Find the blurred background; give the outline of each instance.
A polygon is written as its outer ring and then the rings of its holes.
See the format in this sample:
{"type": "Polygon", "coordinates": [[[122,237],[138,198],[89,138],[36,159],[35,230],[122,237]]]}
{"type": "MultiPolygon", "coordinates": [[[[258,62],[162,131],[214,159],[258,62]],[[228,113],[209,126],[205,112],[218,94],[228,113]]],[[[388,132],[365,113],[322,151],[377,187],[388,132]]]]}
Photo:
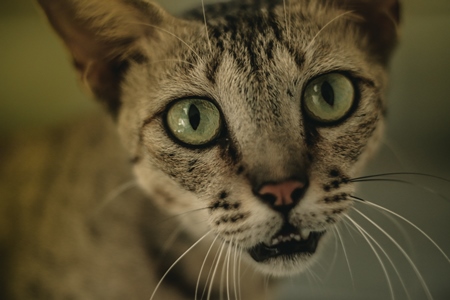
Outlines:
{"type": "MultiPolygon", "coordinates": [[[[450,0],[403,0],[402,41],[392,63],[389,117],[386,140],[378,156],[368,169],[367,174],[403,171],[413,171],[450,178],[450,0]]],[[[431,242],[411,226],[396,216],[388,217],[376,209],[363,205],[357,205],[358,209],[372,218],[390,234],[403,248],[415,265],[411,265],[402,251],[378,229],[355,212],[351,216],[378,241],[383,250],[368,238],[383,262],[385,270],[370,245],[356,230],[343,226],[331,241],[323,260],[310,271],[298,277],[287,280],[276,299],[391,299],[388,280],[397,299],[428,299],[425,283],[435,299],[450,299],[450,263],[431,242]],[[389,259],[395,263],[397,270],[392,267],[389,259]]],[[[0,0],[0,135],[33,127],[50,125],[98,109],[97,105],[82,93],[69,59],[60,42],[53,33],[31,0],[0,0]]],[[[403,215],[417,225],[439,244],[445,253],[450,254],[450,183],[439,179],[405,175],[395,177],[412,183],[368,182],[361,184],[360,196],[403,215]]],[[[160,0],[161,5],[174,13],[199,4],[201,0],[160,0]]]]}

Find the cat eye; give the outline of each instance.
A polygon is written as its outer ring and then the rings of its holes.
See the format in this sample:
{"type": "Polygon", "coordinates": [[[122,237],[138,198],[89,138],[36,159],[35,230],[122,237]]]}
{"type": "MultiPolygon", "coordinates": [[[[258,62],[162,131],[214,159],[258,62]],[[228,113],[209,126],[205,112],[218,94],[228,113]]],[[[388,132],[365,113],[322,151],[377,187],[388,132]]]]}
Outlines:
{"type": "Polygon", "coordinates": [[[355,97],[355,90],[351,81],[348,77],[340,73],[330,73],[318,77],[310,82],[305,89],[303,101],[304,109],[310,118],[321,123],[332,123],[340,120],[347,116],[353,105],[355,97]]]}
{"type": "Polygon", "coordinates": [[[202,99],[197,99],[183,99],[175,102],[169,109],[166,116],[166,123],[169,130],[174,137],[183,143],[194,146],[202,146],[212,141],[219,136],[222,126],[222,122],[221,115],[217,107],[210,101],[202,99]]]}

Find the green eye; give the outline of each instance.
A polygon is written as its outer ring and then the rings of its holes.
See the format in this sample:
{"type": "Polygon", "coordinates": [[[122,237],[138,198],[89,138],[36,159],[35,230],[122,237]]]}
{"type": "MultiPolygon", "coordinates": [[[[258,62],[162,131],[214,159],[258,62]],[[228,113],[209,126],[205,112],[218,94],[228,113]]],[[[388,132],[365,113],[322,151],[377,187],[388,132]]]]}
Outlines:
{"type": "Polygon", "coordinates": [[[220,133],[222,125],[221,115],[217,107],[212,102],[201,99],[184,99],[174,103],[168,111],[166,121],[169,129],[173,136],[184,143],[195,146],[200,146],[208,143],[215,139],[220,133]]]}
{"type": "Polygon", "coordinates": [[[355,93],[353,85],[349,78],[339,73],[331,73],[329,74],[323,75],[311,81],[307,86],[304,95],[304,107],[308,115],[313,119],[319,122],[325,123],[329,123],[337,121],[345,117],[352,107],[354,100],[355,93]]]}

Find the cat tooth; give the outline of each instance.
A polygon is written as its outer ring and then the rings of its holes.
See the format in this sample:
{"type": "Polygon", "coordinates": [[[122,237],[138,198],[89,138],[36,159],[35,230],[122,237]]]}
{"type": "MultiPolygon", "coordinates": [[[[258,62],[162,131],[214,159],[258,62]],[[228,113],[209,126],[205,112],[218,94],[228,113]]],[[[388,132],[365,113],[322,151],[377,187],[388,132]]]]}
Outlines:
{"type": "Polygon", "coordinates": [[[301,236],[297,234],[295,236],[294,234],[294,238],[296,241],[300,241],[301,240],[301,236]]]}
{"type": "Polygon", "coordinates": [[[304,229],[303,228],[300,232],[301,238],[305,240],[307,240],[308,239],[310,234],[310,230],[304,229]]]}
{"type": "Polygon", "coordinates": [[[271,243],[272,246],[274,246],[280,243],[280,240],[278,238],[274,238],[271,243]]]}

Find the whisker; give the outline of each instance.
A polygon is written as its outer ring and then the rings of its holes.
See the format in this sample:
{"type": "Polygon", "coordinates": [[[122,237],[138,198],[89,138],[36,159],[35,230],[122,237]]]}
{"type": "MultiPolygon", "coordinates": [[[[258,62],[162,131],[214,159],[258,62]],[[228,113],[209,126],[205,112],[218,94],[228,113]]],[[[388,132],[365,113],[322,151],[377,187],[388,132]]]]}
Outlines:
{"type": "Polygon", "coordinates": [[[442,255],[446,259],[448,263],[450,263],[450,259],[446,254],[442,248],[427,234],[419,227],[409,220],[401,215],[393,211],[369,201],[360,198],[355,196],[349,196],[354,199],[359,203],[364,203],[364,204],[372,206],[388,213],[402,220],[411,226],[423,235],[428,241],[432,243],[432,244],[442,255]]]}
{"type": "Polygon", "coordinates": [[[110,192],[105,198],[100,205],[96,208],[92,214],[92,215],[96,215],[102,211],[113,201],[122,194],[129,190],[133,188],[137,188],[138,186],[137,180],[133,179],[122,184],[110,192]]]}
{"type": "Polygon", "coordinates": [[[207,24],[206,13],[205,9],[204,0],[201,1],[203,14],[204,21],[205,31],[209,48],[209,49],[212,54],[212,49],[211,42],[209,36],[208,28],[207,24]]]}
{"type": "Polygon", "coordinates": [[[345,227],[347,232],[350,236],[352,240],[355,243],[353,244],[358,244],[358,243],[355,238],[351,230],[356,231],[354,228],[350,227],[351,226],[347,223],[349,222],[343,222],[342,225],[343,223],[345,227]]]}
{"type": "Polygon", "coordinates": [[[162,220],[155,224],[158,225],[160,225],[164,223],[174,219],[177,218],[185,216],[185,215],[197,212],[208,209],[212,208],[210,207],[203,207],[205,208],[201,208],[189,210],[179,214],[170,216],[162,220]]]}
{"type": "Polygon", "coordinates": [[[385,265],[378,252],[375,248],[371,241],[372,240],[379,248],[382,252],[386,255],[385,251],[383,249],[368,232],[363,229],[357,222],[353,220],[350,216],[346,215],[345,217],[351,222],[360,233],[366,241],[370,247],[377,258],[378,262],[379,262],[387,281],[389,290],[390,291],[391,299],[394,300],[395,296],[391,280],[385,265]]]}
{"type": "Polygon", "coordinates": [[[181,63],[188,64],[195,67],[196,65],[190,62],[184,60],[170,59],[165,59],[161,60],[156,60],[151,62],[152,64],[156,63],[165,62],[176,62],[181,63]]]}
{"type": "Polygon", "coordinates": [[[323,282],[319,275],[314,271],[310,268],[306,268],[308,281],[312,292],[314,290],[313,286],[320,286],[323,282]]]}
{"type": "Polygon", "coordinates": [[[215,243],[218,238],[217,234],[216,236],[212,242],[207,252],[203,261],[200,269],[199,274],[196,285],[195,294],[195,295],[194,299],[197,300],[199,284],[200,284],[201,276],[202,273],[208,257],[215,243]]]}
{"type": "Polygon", "coordinates": [[[361,182],[390,182],[401,183],[417,187],[433,194],[439,197],[444,200],[449,201],[450,201],[450,199],[444,195],[432,189],[425,186],[408,181],[400,179],[386,178],[375,178],[371,179],[351,179],[350,182],[360,183],[361,182]]]}
{"type": "Polygon", "coordinates": [[[225,253],[225,257],[223,261],[222,262],[221,275],[219,281],[220,285],[219,290],[219,300],[224,300],[224,277],[225,269],[224,265],[226,264],[226,250],[225,253]]]}
{"type": "Polygon", "coordinates": [[[387,14],[388,19],[391,21],[391,24],[394,28],[397,36],[401,35],[400,34],[400,28],[398,20],[395,20],[393,16],[391,14],[387,14]]]}
{"type": "Polygon", "coordinates": [[[149,299],[149,300],[153,300],[154,297],[158,289],[165,278],[168,274],[181,259],[185,256],[197,245],[213,231],[211,230],[210,230],[207,232],[201,237],[191,246],[182,254],[179,257],[166,271],[161,278],[157,284],[152,294],[149,299]]]}
{"type": "Polygon", "coordinates": [[[309,288],[311,293],[313,293],[314,292],[312,282],[312,274],[311,276],[312,270],[308,268],[305,269],[305,274],[307,279],[308,285],[309,288]]]}
{"type": "Polygon", "coordinates": [[[446,178],[439,176],[418,172],[386,172],[388,173],[383,173],[358,177],[352,179],[349,181],[353,181],[357,180],[374,178],[388,176],[407,175],[426,177],[436,179],[450,183],[450,180],[446,178]]]}
{"type": "MultiPolygon", "coordinates": [[[[292,17],[291,0],[288,0],[288,20],[289,32],[291,32],[292,17]]],[[[292,37],[288,36],[289,46],[290,44],[291,38],[292,37]]]]}
{"type": "Polygon", "coordinates": [[[286,28],[286,34],[288,38],[288,46],[290,49],[290,15],[288,20],[286,4],[286,0],[283,0],[284,18],[285,18],[286,28]]]}
{"type": "Polygon", "coordinates": [[[336,233],[334,229],[335,229],[333,226],[334,242],[334,247],[335,251],[333,251],[333,258],[330,267],[328,267],[328,271],[325,277],[325,280],[329,278],[330,277],[332,272],[335,267],[337,261],[338,251],[338,240],[336,237],[336,233]]]}
{"type": "Polygon", "coordinates": [[[202,295],[200,299],[203,299],[207,292],[208,288],[208,283],[210,282],[212,275],[212,274],[214,267],[219,259],[219,254],[222,247],[219,247],[217,250],[213,260],[210,267],[207,278],[204,285],[202,295]]]}
{"type": "Polygon", "coordinates": [[[395,182],[400,183],[409,184],[413,185],[413,183],[405,180],[400,179],[386,178],[376,178],[372,179],[353,179],[349,181],[352,182],[395,182]]]}
{"type": "Polygon", "coordinates": [[[242,255],[243,249],[240,249],[239,253],[238,270],[238,285],[239,299],[242,299],[241,279],[241,274],[242,274],[241,270],[242,260],[242,255]]]}
{"type": "Polygon", "coordinates": [[[237,281],[237,270],[238,252],[238,247],[237,243],[235,243],[234,248],[233,268],[233,282],[234,292],[234,296],[236,300],[240,298],[238,298],[237,281]]]}
{"type": "Polygon", "coordinates": [[[308,49],[312,46],[316,39],[323,31],[325,29],[334,22],[339,19],[343,17],[348,14],[355,12],[353,11],[347,11],[337,16],[332,19],[321,28],[312,39],[307,46],[306,49],[308,49]]]}
{"type": "Polygon", "coordinates": [[[225,242],[222,242],[222,245],[219,252],[217,260],[215,264],[214,269],[212,274],[210,283],[207,296],[207,300],[210,300],[213,285],[215,276],[217,271],[221,256],[222,256],[223,250],[225,246],[225,242]]]}
{"type": "Polygon", "coordinates": [[[185,45],[193,54],[195,54],[199,62],[203,62],[203,60],[199,54],[194,50],[192,46],[178,36],[171,32],[161,27],[146,23],[138,22],[133,23],[136,24],[151,27],[168,34],[175,38],[185,45]]]}
{"type": "Polygon", "coordinates": [[[225,291],[227,298],[227,300],[230,300],[229,285],[229,264],[231,253],[231,251],[230,244],[227,244],[227,251],[224,260],[222,268],[221,290],[221,300],[224,294],[222,285],[225,284],[225,291]],[[225,281],[224,279],[225,276],[225,281]]]}
{"type": "Polygon", "coordinates": [[[335,230],[341,244],[346,262],[349,273],[351,279],[353,290],[354,291],[356,290],[355,285],[355,283],[353,273],[351,268],[349,259],[344,242],[344,241],[341,235],[338,227],[335,227],[335,230]]]}
{"type": "Polygon", "coordinates": [[[414,248],[414,244],[410,235],[405,228],[404,224],[400,223],[400,220],[396,218],[393,215],[389,214],[385,211],[380,210],[378,211],[382,214],[392,222],[395,227],[399,232],[405,240],[406,248],[412,249],[414,248]]]}
{"type": "Polygon", "coordinates": [[[391,153],[397,161],[403,170],[404,169],[408,169],[407,165],[408,166],[412,166],[414,165],[410,160],[406,158],[406,155],[400,155],[405,153],[403,153],[403,152],[398,145],[396,145],[395,141],[392,140],[387,137],[384,137],[383,141],[382,141],[386,147],[391,153]]]}
{"type": "MultiPolygon", "coordinates": [[[[183,224],[179,224],[176,228],[169,236],[164,243],[161,249],[161,256],[164,256],[168,251],[174,243],[176,239],[179,235],[181,232],[183,228],[183,224]]],[[[162,260],[162,257],[160,257],[160,260],[162,260]]]]}
{"type": "Polygon", "coordinates": [[[228,245],[228,249],[227,256],[228,256],[227,263],[227,274],[225,278],[227,282],[226,286],[227,288],[227,299],[230,300],[230,294],[231,296],[230,289],[230,270],[231,252],[232,248],[231,247],[233,241],[232,239],[228,245]]]}
{"type": "MultiPolygon", "coordinates": [[[[323,286],[324,282],[326,279],[321,276],[321,272],[322,274],[328,270],[326,269],[331,269],[326,267],[325,267],[323,262],[319,260],[315,262],[315,266],[321,269],[320,273],[317,269],[317,271],[313,271],[312,268],[308,268],[311,270],[312,279],[313,278],[315,282],[315,285],[319,287],[322,286],[323,286]]],[[[336,248],[336,243],[335,246],[336,248]]]]}
{"type": "Polygon", "coordinates": [[[353,208],[355,211],[368,221],[387,237],[397,248],[403,255],[410,265],[416,274],[426,294],[428,299],[433,299],[433,298],[423,277],[415,264],[410,257],[397,241],[382,228],[371,219],[368,217],[363,213],[357,209],[353,208]]]}
{"type": "MultiPolygon", "coordinates": [[[[227,261],[229,254],[229,247],[227,247],[224,259],[222,263],[221,275],[220,280],[220,299],[222,300],[225,294],[224,289],[224,284],[226,284],[226,269],[227,261]]],[[[225,244],[227,244],[226,241],[225,244]]]]}
{"type": "Polygon", "coordinates": [[[368,238],[372,240],[375,244],[382,252],[387,259],[390,264],[394,270],[403,288],[408,299],[410,299],[410,295],[408,291],[401,275],[396,266],[394,262],[391,258],[383,248],[375,239],[375,238],[371,236],[368,232],[361,227],[362,230],[366,233],[368,238]]]}

